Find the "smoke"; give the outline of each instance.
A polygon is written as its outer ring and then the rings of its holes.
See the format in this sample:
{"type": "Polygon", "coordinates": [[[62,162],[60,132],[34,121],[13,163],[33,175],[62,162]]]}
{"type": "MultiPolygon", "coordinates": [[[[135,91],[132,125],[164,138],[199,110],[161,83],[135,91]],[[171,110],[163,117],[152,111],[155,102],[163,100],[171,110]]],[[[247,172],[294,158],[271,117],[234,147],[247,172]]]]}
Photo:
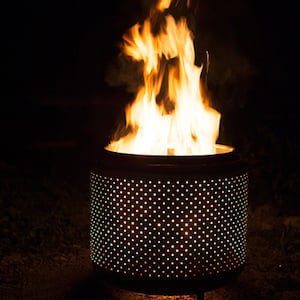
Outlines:
{"type": "MultiPolygon", "coordinates": [[[[247,5],[237,0],[230,0],[225,3],[219,1],[173,0],[170,7],[167,11],[151,13],[152,28],[153,34],[158,33],[163,27],[165,14],[172,14],[176,20],[183,16],[187,19],[189,28],[193,32],[194,38],[196,57],[196,65],[204,64],[204,70],[206,70],[207,57],[207,51],[209,53],[210,61],[209,73],[203,72],[204,80],[207,84],[210,96],[213,106],[223,114],[227,112],[236,111],[245,107],[247,100],[247,96],[253,79],[256,75],[256,70],[249,58],[252,54],[247,52],[252,40],[254,40],[255,32],[254,19],[252,18],[251,11],[247,5]]],[[[106,74],[106,82],[113,87],[120,86],[131,93],[136,93],[138,89],[143,83],[143,63],[134,61],[123,54],[119,54],[108,66],[106,74]]],[[[151,7],[154,8],[158,0],[143,0],[140,4],[140,11],[136,12],[137,16],[136,20],[141,23],[149,14],[151,7]]],[[[126,18],[127,13],[123,10],[123,17],[126,18]]],[[[118,48],[122,48],[121,42],[118,48]]],[[[133,2],[128,9],[132,8],[133,2]]]]}
{"type": "MultiPolygon", "coordinates": [[[[197,1],[177,0],[173,0],[170,6],[166,11],[162,12],[156,9],[155,8],[159,0],[143,0],[139,12],[140,16],[136,18],[137,22],[142,23],[146,17],[150,16],[151,22],[151,30],[154,36],[164,29],[165,19],[166,15],[170,14],[177,20],[184,16],[187,20],[189,29],[193,32],[196,31],[196,21],[195,17],[198,7],[197,1]]],[[[127,90],[130,93],[136,93],[138,89],[143,83],[143,63],[141,62],[134,61],[122,53],[122,41],[118,45],[120,53],[107,67],[105,79],[108,85],[114,87],[120,86],[127,90]]],[[[130,7],[122,7],[122,10],[130,9],[133,6],[132,2],[130,7]]],[[[124,18],[127,14],[126,11],[123,11],[124,18]]]]}

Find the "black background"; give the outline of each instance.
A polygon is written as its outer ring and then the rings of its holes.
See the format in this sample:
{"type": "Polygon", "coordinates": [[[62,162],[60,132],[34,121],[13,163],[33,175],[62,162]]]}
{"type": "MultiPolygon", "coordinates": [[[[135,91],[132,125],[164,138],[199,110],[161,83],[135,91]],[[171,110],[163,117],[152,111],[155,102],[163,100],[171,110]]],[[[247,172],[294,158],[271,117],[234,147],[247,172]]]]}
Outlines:
{"type": "MultiPolygon", "coordinates": [[[[97,160],[98,150],[106,144],[125,106],[134,96],[123,83],[129,80],[136,82],[135,69],[128,64],[121,67],[117,60],[123,33],[138,21],[142,21],[147,12],[151,1],[54,1],[11,1],[1,5],[1,43],[2,47],[1,64],[2,81],[1,98],[1,148],[7,156],[26,160],[28,149],[53,147],[81,149],[86,154],[86,160],[92,163],[97,160]]],[[[203,53],[208,49],[210,56],[210,68],[208,76],[208,85],[213,105],[223,114],[219,141],[235,146],[250,157],[255,169],[259,166],[265,167],[262,177],[275,177],[280,173],[280,180],[288,181],[291,173],[293,178],[297,177],[298,131],[299,126],[298,115],[298,27],[297,10],[290,2],[272,1],[231,1],[192,1],[192,6],[198,8],[191,11],[196,47],[196,60],[199,65],[203,60],[203,53]]]]}
{"type": "MultiPolygon", "coordinates": [[[[13,109],[11,117],[15,123],[14,113],[26,115],[26,110],[30,110],[33,103],[40,104],[50,98],[61,98],[55,103],[64,102],[67,97],[69,103],[75,105],[79,102],[88,105],[90,96],[100,98],[106,86],[105,79],[107,67],[117,57],[122,34],[146,13],[149,1],[68,1],[10,1],[1,6],[1,42],[3,50],[1,57],[2,88],[1,95],[2,111],[13,109]]],[[[246,106],[253,115],[260,115],[263,119],[265,113],[276,113],[285,114],[294,113],[297,100],[298,21],[295,8],[289,2],[271,1],[247,1],[231,0],[226,2],[220,1],[199,1],[198,10],[195,17],[197,26],[195,31],[196,41],[199,42],[197,57],[201,51],[208,50],[211,57],[211,67],[209,81],[214,96],[214,90],[223,90],[222,100],[218,100],[224,111],[230,110],[234,111],[246,106]],[[236,107],[230,107],[232,98],[236,107]],[[243,91],[238,90],[239,85],[243,85],[243,91]]],[[[21,117],[23,127],[28,122],[39,126],[39,119],[21,117]]],[[[123,101],[119,100],[102,99],[102,101],[123,101]]],[[[7,130],[14,125],[8,123],[7,130]]],[[[49,128],[53,125],[49,122],[49,128]]]]}

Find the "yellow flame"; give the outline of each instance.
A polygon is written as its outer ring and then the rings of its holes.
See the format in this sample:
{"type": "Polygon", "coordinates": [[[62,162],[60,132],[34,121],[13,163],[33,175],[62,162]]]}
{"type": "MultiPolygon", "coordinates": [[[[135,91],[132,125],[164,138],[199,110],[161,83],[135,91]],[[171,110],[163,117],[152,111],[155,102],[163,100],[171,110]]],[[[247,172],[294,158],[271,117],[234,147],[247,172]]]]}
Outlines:
{"type": "MultiPolygon", "coordinates": [[[[136,24],[130,29],[129,34],[124,36],[124,53],[134,60],[143,62],[144,66],[143,72],[144,84],[140,88],[132,105],[128,106],[126,110],[126,126],[131,129],[127,135],[111,142],[105,149],[123,153],[155,155],[200,155],[216,153],[216,142],[219,130],[220,114],[208,105],[201,90],[200,77],[203,68],[195,65],[195,55],[192,35],[187,25],[186,18],[181,18],[177,23],[171,15],[165,16],[164,28],[156,35],[152,35],[150,18],[145,20],[142,25],[136,24]]],[[[169,7],[171,0],[160,0],[157,5],[157,9],[162,11],[169,7]]]]}
{"type": "Polygon", "coordinates": [[[171,4],[172,0],[162,0],[158,2],[157,5],[157,9],[161,11],[163,11],[168,8],[169,8],[170,4],[171,4]]]}

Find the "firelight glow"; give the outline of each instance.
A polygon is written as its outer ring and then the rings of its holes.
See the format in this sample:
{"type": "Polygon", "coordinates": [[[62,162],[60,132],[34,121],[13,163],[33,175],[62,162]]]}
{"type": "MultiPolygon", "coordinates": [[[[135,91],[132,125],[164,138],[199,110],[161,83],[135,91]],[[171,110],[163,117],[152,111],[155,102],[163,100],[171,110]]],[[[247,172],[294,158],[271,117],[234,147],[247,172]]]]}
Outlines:
{"type": "Polygon", "coordinates": [[[195,54],[192,34],[188,27],[186,19],[182,18],[177,21],[169,13],[164,16],[164,24],[156,34],[152,34],[152,24],[155,14],[162,14],[171,4],[172,0],[160,0],[143,24],[136,24],[123,36],[124,42],[123,52],[134,60],[143,62],[143,73],[144,85],[140,87],[133,103],[126,108],[126,122],[127,134],[118,138],[110,143],[105,149],[112,151],[124,153],[150,155],[204,155],[216,153],[216,142],[219,132],[220,113],[208,105],[208,100],[204,95],[200,77],[203,67],[195,66],[195,54]]]}

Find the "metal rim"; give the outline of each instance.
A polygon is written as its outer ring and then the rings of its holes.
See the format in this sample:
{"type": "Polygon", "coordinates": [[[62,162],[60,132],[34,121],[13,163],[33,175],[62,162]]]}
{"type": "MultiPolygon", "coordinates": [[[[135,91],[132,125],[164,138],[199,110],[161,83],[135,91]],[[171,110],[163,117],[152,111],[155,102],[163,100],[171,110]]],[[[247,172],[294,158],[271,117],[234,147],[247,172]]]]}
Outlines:
{"type": "Polygon", "coordinates": [[[124,173],[127,177],[131,174],[141,174],[146,173],[149,175],[153,174],[180,176],[191,176],[195,175],[200,176],[208,176],[216,174],[219,176],[223,173],[227,174],[230,173],[235,174],[235,173],[245,169],[245,163],[240,158],[236,150],[231,147],[223,145],[219,145],[219,149],[225,149],[228,150],[212,155],[186,156],[168,156],[146,155],[126,154],[117,152],[113,152],[105,149],[100,153],[100,158],[94,169],[96,171],[100,170],[106,172],[107,174],[111,172],[117,172],[120,174],[124,173]]]}

